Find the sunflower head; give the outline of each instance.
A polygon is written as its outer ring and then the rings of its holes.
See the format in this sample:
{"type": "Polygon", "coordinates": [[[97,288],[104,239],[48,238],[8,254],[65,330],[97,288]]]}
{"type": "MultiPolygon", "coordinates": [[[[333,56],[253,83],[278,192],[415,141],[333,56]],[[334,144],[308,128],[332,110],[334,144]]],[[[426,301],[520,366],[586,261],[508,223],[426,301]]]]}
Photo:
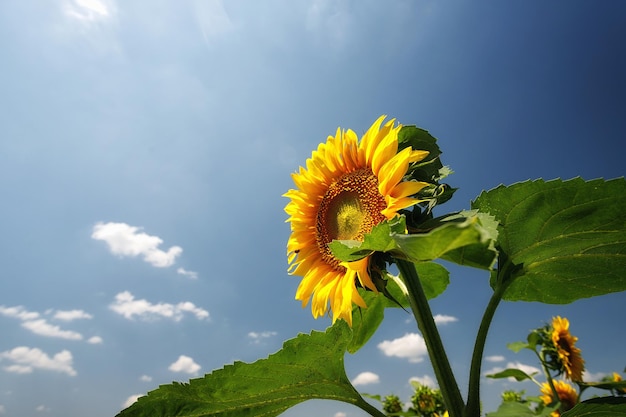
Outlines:
{"type": "Polygon", "coordinates": [[[376,285],[373,278],[381,277],[379,265],[372,269],[371,256],[352,262],[342,262],[333,255],[329,245],[333,240],[349,240],[362,241],[374,226],[393,218],[402,210],[430,199],[419,195],[422,190],[432,190],[434,182],[416,180],[417,173],[416,168],[422,162],[431,160],[429,151],[416,149],[398,138],[402,127],[393,120],[383,123],[385,116],[381,116],[359,139],[354,131],[339,129],[315,150],[306,162],[306,168],[301,167],[292,177],[296,188],[288,191],[284,196],[290,199],[285,208],[292,229],[287,245],[287,252],[291,275],[303,276],[295,296],[305,307],[311,301],[312,314],[316,318],[326,313],[330,307],[334,321],[343,317],[351,326],[353,303],[361,307],[366,307],[364,300],[358,293],[357,286],[377,292],[380,285],[376,285]]]}
{"type": "MultiPolygon", "coordinates": [[[[574,407],[578,402],[578,394],[574,387],[565,381],[555,380],[553,382],[555,390],[558,396],[558,400],[561,404],[560,410],[567,411],[574,407]]],[[[548,382],[544,382],[540,388],[541,394],[541,399],[546,406],[556,402],[553,392],[548,382]]],[[[558,410],[551,413],[551,417],[556,417],[560,416],[560,412],[558,410]]]]}
{"type": "Polygon", "coordinates": [[[581,350],[575,346],[576,342],[578,338],[570,334],[569,329],[569,321],[565,318],[558,316],[553,318],[552,325],[551,338],[554,358],[560,366],[559,371],[563,373],[567,378],[573,381],[582,381],[582,374],[584,370],[584,361],[581,355],[581,350]]]}

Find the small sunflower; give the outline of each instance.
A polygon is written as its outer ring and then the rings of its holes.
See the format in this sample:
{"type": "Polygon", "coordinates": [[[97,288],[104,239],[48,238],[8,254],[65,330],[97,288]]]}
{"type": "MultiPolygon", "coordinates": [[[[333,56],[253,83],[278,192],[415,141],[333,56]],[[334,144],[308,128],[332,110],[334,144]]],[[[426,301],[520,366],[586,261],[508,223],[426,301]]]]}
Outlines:
{"type": "Polygon", "coordinates": [[[582,381],[582,373],[584,369],[584,361],[581,355],[581,350],[574,345],[578,338],[571,335],[569,331],[569,321],[565,318],[558,316],[553,318],[551,339],[554,344],[559,359],[565,371],[565,376],[572,381],[582,381]]]}
{"type": "MultiPolygon", "coordinates": [[[[575,388],[565,381],[555,380],[553,384],[559,398],[558,399],[561,403],[560,410],[567,411],[574,407],[578,402],[578,394],[575,389],[575,388]]],[[[540,390],[542,394],[541,398],[544,404],[548,405],[554,402],[554,398],[552,390],[550,386],[546,381],[541,386],[540,390]]],[[[560,416],[560,412],[557,410],[551,413],[551,417],[556,417],[560,416]]]]}
{"type": "Polygon", "coordinates": [[[356,279],[363,288],[377,291],[368,271],[369,257],[353,262],[342,262],[333,256],[328,244],[334,240],[362,240],[376,225],[395,216],[401,210],[421,201],[411,197],[430,184],[416,181],[402,181],[410,164],[422,160],[428,156],[428,152],[407,147],[398,152],[398,133],[401,128],[393,119],[383,124],[385,116],[381,116],[367,131],[360,140],[352,130],[343,131],[339,129],[315,150],[306,162],[306,169],[302,167],[292,177],[297,189],[291,189],[284,196],[291,199],[285,208],[292,232],[287,244],[287,251],[291,274],[303,277],[296,293],[296,299],[302,301],[303,307],[311,300],[312,315],[316,318],[326,313],[330,304],[333,316],[333,324],[339,317],[352,324],[352,303],[365,308],[365,302],[357,292],[356,279]]]}

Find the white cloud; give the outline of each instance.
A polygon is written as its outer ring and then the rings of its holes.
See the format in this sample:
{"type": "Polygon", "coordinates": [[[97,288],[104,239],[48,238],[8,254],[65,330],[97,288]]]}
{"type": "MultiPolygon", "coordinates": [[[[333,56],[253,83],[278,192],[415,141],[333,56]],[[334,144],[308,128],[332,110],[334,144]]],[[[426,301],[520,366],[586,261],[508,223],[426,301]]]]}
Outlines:
{"type": "Polygon", "coordinates": [[[192,302],[181,302],[177,304],[161,303],[154,304],[144,299],[136,300],[130,292],[124,291],[115,295],[115,301],[108,307],[112,310],[128,319],[132,319],[136,316],[142,319],[154,319],[162,317],[169,318],[179,322],[183,317],[185,313],[190,313],[194,315],[200,320],[209,318],[209,312],[201,308],[197,307],[192,302]]]}
{"type": "Polygon", "coordinates": [[[127,398],[122,405],[123,410],[124,409],[129,407],[139,399],[143,395],[137,394],[136,395],[132,395],[127,398]]]}
{"type": "Polygon", "coordinates": [[[64,11],[68,16],[79,20],[88,21],[92,21],[109,17],[111,14],[111,5],[107,5],[106,2],[99,0],[69,0],[65,2],[64,11]]]}
{"type": "Polygon", "coordinates": [[[494,355],[490,356],[486,356],[484,359],[488,362],[501,362],[505,360],[505,357],[501,355],[494,355]]]}
{"type": "Polygon", "coordinates": [[[35,408],[35,411],[40,412],[47,412],[51,409],[43,405],[40,405],[35,408]]]}
{"type": "Polygon", "coordinates": [[[93,317],[92,315],[82,310],[75,309],[73,310],[57,310],[53,316],[54,319],[65,321],[71,321],[79,319],[92,319],[93,317]]]}
{"type": "Polygon", "coordinates": [[[45,319],[37,319],[39,320],[26,321],[22,323],[22,327],[27,329],[36,334],[43,336],[60,338],[70,340],[82,340],[83,336],[79,333],[74,331],[68,330],[63,330],[58,326],[49,324],[45,319]]]}
{"type": "Polygon", "coordinates": [[[185,270],[183,267],[177,269],[177,273],[181,275],[183,275],[193,280],[198,279],[198,274],[197,272],[185,270]]]}
{"type": "Polygon", "coordinates": [[[434,320],[436,324],[440,324],[442,325],[458,321],[458,318],[451,316],[438,314],[434,316],[434,320]]]}
{"type": "Polygon", "coordinates": [[[409,381],[410,382],[414,381],[419,383],[422,385],[427,386],[431,388],[435,388],[437,387],[437,383],[432,377],[428,375],[425,375],[421,377],[415,376],[410,378],[409,381]]]}
{"type": "Polygon", "coordinates": [[[584,370],[582,375],[583,377],[582,379],[586,382],[600,382],[604,377],[608,375],[607,373],[601,372],[593,373],[586,370],[584,370]]]}
{"type": "Polygon", "coordinates": [[[9,317],[16,318],[22,320],[33,320],[39,318],[40,314],[37,312],[33,312],[26,310],[23,306],[5,307],[4,305],[0,305],[0,314],[9,317]]]}
{"type": "Polygon", "coordinates": [[[402,358],[407,358],[409,361],[414,363],[422,361],[427,353],[426,345],[423,338],[419,334],[411,333],[406,333],[403,337],[388,341],[384,341],[378,344],[378,348],[387,356],[394,356],[402,358]]]}
{"type": "Polygon", "coordinates": [[[6,413],[6,409],[5,406],[0,404],[0,414],[4,414],[6,413]]]}
{"type": "Polygon", "coordinates": [[[71,352],[67,350],[63,350],[55,355],[51,358],[44,352],[37,348],[31,348],[24,346],[20,346],[8,351],[0,352],[0,359],[6,359],[15,363],[5,367],[5,371],[16,373],[31,373],[35,369],[47,370],[65,373],[71,376],[77,375],[77,373],[73,368],[73,358],[71,352]]]}
{"type": "Polygon", "coordinates": [[[257,344],[261,342],[262,339],[266,339],[277,335],[277,332],[273,331],[264,331],[262,332],[250,332],[248,333],[248,337],[252,339],[253,343],[257,344]]]}
{"type": "Polygon", "coordinates": [[[87,343],[92,344],[101,344],[103,343],[103,339],[99,336],[93,336],[87,340],[87,343]]]}
{"type": "Polygon", "coordinates": [[[152,377],[147,375],[142,375],[139,379],[141,380],[139,381],[146,382],[150,382],[152,381],[152,377]]]}
{"type": "Polygon", "coordinates": [[[143,256],[144,261],[156,267],[168,267],[174,264],[176,259],[183,251],[181,247],[177,246],[172,246],[166,252],[157,247],[164,242],[159,237],[140,232],[141,228],[129,225],[125,223],[117,223],[113,222],[105,223],[99,222],[94,225],[91,237],[96,240],[101,240],[106,242],[110,250],[114,255],[135,257],[140,255],[143,256]]]}
{"type": "Polygon", "coordinates": [[[225,9],[221,0],[201,0],[195,2],[195,14],[199,26],[205,41],[210,45],[212,39],[227,33],[233,30],[234,26],[228,14],[225,9]]]}
{"type": "Polygon", "coordinates": [[[200,370],[201,366],[194,362],[192,358],[184,355],[180,355],[178,359],[167,368],[173,372],[182,372],[190,374],[196,374],[200,370]]]}
{"type": "Polygon", "coordinates": [[[355,386],[361,385],[365,385],[379,383],[380,379],[378,375],[374,373],[367,371],[359,374],[352,380],[352,384],[355,386]]]}

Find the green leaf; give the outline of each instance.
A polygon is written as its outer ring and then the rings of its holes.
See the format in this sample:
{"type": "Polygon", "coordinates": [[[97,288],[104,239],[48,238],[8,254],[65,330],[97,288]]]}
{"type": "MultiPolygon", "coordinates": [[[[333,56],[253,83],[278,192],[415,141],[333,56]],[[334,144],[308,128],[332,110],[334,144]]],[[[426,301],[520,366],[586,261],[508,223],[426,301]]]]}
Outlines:
{"type": "Polygon", "coordinates": [[[479,229],[482,235],[481,242],[459,247],[444,254],[441,258],[461,265],[464,265],[488,270],[492,269],[497,258],[497,251],[495,247],[495,243],[498,235],[498,223],[493,216],[473,210],[474,211],[464,211],[457,214],[458,218],[465,218],[476,217],[480,226],[479,229]]]}
{"type": "Polygon", "coordinates": [[[506,344],[507,348],[516,353],[517,353],[523,349],[532,349],[528,343],[520,341],[516,342],[514,342],[506,344]]]}
{"type": "Polygon", "coordinates": [[[117,415],[120,417],[190,417],[217,416],[221,417],[262,416],[276,416],[292,406],[309,399],[332,399],[356,405],[375,415],[383,415],[362,398],[350,383],[345,373],[343,360],[346,347],[351,337],[351,330],[342,319],[324,332],[313,332],[309,335],[302,334],[284,343],[283,349],[265,359],[250,363],[236,362],[201,378],[191,380],[187,383],[175,383],[160,386],[117,415]]]}
{"type": "Polygon", "coordinates": [[[584,401],[578,404],[570,410],[560,415],[563,417],[626,417],[626,398],[622,397],[600,397],[584,401]]]}
{"type": "Polygon", "coordinates": [[[511,273],[501,279],[510,284],[503,298],[509,300],[535,301],[558,304],[571,302],[578,299],[626,290],[626,181],[622,178],[607,181],[601,180],[585,181],[579,178],[566,181],[558,180],[547,181],[539,180],[498,187],[490,191],[482,193],[471,207],[492,215],[500,222],[498,242],[502,260],[509,265],[500,265],[503,270],[510,268],[511,273]]]}
{"type": "MultiPolygon", "coordinates": [[[[438,226],[426,233],[404,234],[395,235],[394,239],[397,247],[403,257],[415,263],[443,258],[449,253],[451,260],[460,260],[457,250],[475,245],[482,245],[485,249],[489,246],[491,234],[483,225],[483,215],[476,212],[463,212],[441,219],[434,219],[438,222],[438,226]]],[[[487,264],[492,264],[495,257],[495,251],[490,251],[490,258],[487,264]]]]}
{"type": "Polygon", "coordinates": [[[429,226],[428,232],[408,234],[398,232],[404,224],[404,217],[399,217],[391,221],[387,221],[375,226],[369,234],[365,236],[363,242],[335,240],[329,244],[334,256],[343,261],[352,262],[358,260],[375,252],[385,252],[397,257],[416,263],[431,261],[441,257],[448,253],[470,245],[482,245],[485,251],[489,252],[491,258],[487,263],[491,264],[495,255],[495,250],[488,250],[491,243],[492,232],[483,225],[485,215],[475,212],[464,212],[443,218],[434,220],[424,225],[429,226]]]}
{"type": "Polygon", "coordinates": [[[398,143],[399,141],[398,151],[410,146],[414,150],[424,150],[429,152],[429,155],[414,168],[413,172],[410,173],[411,178],[423,181],[431,181],[439,179],[439,170],[443,168],[442,164],[439,157],[442,152],[436,143],[437,140],[426,130],[411,125],[407,125],[402,127],[398,135],[398,143]]]}
{"type": "Polygon", "coordinates": [[[528,379],[532,379],[532,377],[523,371],[519,369],[514,368],[510,368],[503,371],[493,374],[486,375],[487,377],[495,379],[507,378],[511,377],[516,379],[519,382],[528,379]]]}
{"type": "Polygon", "coordinates": [[[383,222],[373,227],[370,233],[365,236],[363,242],[352,240],[335,240],[330,242],[329,246],[334,256],[343,261],[351,262],[359,260],[375,252],[389,252],[395,249],[396,246],[392,236],[397,233],[403,233],[406,229],[405,217],[399,216],[391,220],[383,222]]]}
{"type": "Polygon", "coordinates": [[[517,402],[503,402],[499,407],[497,411],[486,414],[486,417],[517,417],[536,416],[535,412],[530,409],[529,405],[517,402]]]}

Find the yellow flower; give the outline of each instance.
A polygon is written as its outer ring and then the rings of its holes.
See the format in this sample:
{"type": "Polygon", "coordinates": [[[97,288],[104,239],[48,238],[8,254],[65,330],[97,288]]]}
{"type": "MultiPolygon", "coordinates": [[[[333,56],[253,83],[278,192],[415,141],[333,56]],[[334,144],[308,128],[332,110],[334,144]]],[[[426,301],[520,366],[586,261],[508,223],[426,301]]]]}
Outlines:
{"type": "MultiPolygon", "coordinates": [[[[575,389],[571,385],[564,381],[555,380],[553,383],[561,404],[561,408],[563,411],[567,411],[574,407],[578,402],[578,395],[575,389]]],[[[551,404],[554,400],[553,392],[550,386],[546,381],[541,386],[540,390],[542,394],[541,398],[544,404],[547,405],[551,404]]],[[[557,410],[551,413],[551,417],[556,417],[560,416],[560,412],[557,410]]]]}
{"type": "Polygon", "coordinates": [[[303,277],[296,293],[296,299],[302,301],[303,307],[311,300],[312,315],[317,318],[327,312],[329,304],[333,314],[333,324],[339,317],[352,324],[352,302],[366,308],[365,302],[357,291],[356,280],[364,287],[377,292],[368,270],[369,257],[353,262],[341,262],[333,256],[328,244],[334,240],[353,240],[362,241],[375,225],[392,218],[401,210],[420,202],[412,196],[429,184],[415,181],[402,181],[410,163],[420,161],[428,155],[427,151],[413,150],[409,147],[398,152],[398,134],[402,126],[394,126],[394,118],[382,125],[385,116],[381,116],[367,131],[359,141],[354,131],[337,129],[335,136],[328,136],[326,143],[321,143],[306,162],[306,169],[301,167],[298,173],[291,174],[297,189],[290,189],[284,196],[290,198],[285,210],[289,217],[292,232],[287,244],[287,253],[291,274],[303,277]]]}
{"type": "Polygon", "coordinates": [[[553,318],[552,326],[553,328],[551,337],[557,351],[558,356],[565,370],[566,377],[573,381],[582,381],[582,373],[584,369],[584,361],[581,355],[581,350],[574,345],[578,338],[571,335],[569,331],[569,320],[558,316],[553,318]]]}
{"type": "MultiPolygon", "coordinates": [[[[612,381],[614,382],[618,382],[622,381],[622,379],[620,375],[618,373],[614,372],[613,371],[612,377],[612,381]]],[[[621,388],[622,393],[623,392],[626,392],[626,388],[621,388]]]]}

